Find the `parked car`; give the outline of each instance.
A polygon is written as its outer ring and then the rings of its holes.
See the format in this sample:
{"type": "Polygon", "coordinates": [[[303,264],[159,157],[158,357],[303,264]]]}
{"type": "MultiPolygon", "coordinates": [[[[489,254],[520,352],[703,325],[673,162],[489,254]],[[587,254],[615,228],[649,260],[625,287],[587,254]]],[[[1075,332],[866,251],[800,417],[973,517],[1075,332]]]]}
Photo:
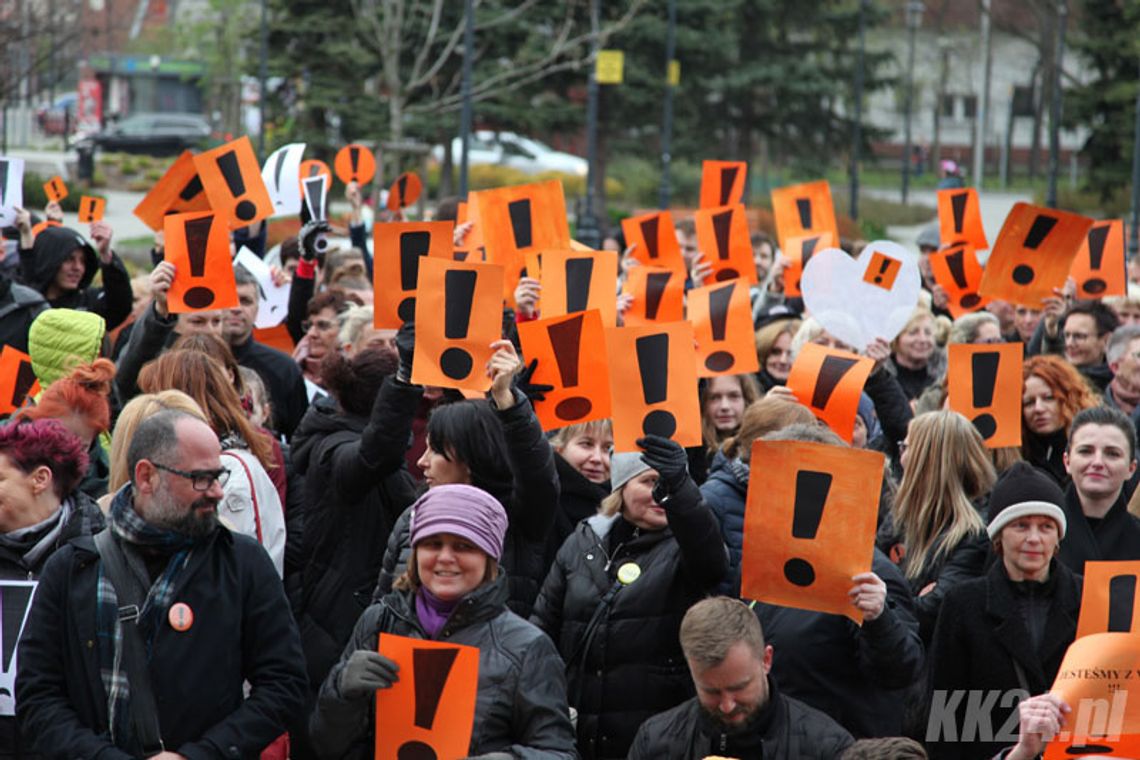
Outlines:
{"type": "Polygon", "coordinates": [[[176,155],[186,149],[201,147],[210,140],[212,132],[210,124],[203,116],[195,114],[161,113],[136,113],[85,139],[104,151],[147,154],[159,156],[176,155]]]}
{"type": "MultiPolygon", "coordinates": [[[[587,175],[588,162],[579,156],[555,150],[536,140],[510,132],[497,132],[486,130],[479,130],[472,133],[469,145],[469,163],[473,165],[486,164],[506,166],[531,174],[554,171],[581,176],[587,175]]],[[[462,140],[457,137],[452,142],[452,156],[455,166],[459,165],[462,153],[462,140]]],[[[437,162],[443,159],[443,146],[436,146],[432,153],[437,162]]]]}
{"type": "Polygon", "coordinates": [[[76,122],[77,93],[73,91],[58,96],[51,104],[39,107],[36,112],[36,120],[40,128],[45,134],[54,136],[63,135],[66,129],[75,130],[76,122]]]}

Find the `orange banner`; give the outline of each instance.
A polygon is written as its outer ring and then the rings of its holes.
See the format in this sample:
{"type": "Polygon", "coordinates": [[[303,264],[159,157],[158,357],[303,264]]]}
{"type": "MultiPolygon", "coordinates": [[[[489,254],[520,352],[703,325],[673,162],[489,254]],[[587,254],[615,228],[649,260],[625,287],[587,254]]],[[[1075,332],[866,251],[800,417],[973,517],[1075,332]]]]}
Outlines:
{"type": "Polygon", "coordinates": [[[787,247],[783,248],[781,253],[789,262],[783,273],[786,297],[802,297],[800,286],[804,268],[814,254],[835,245],[835,239],[829,231],[818,234],[792,237],[787,240],[787,247]]]}
{"type": "Polygon", "coordinates": [[[1024,344],[1014,343],[985,345],[953,344],[948,347],[949,359],[947,373],[949,408],[971,420],[989,448],[1021,446],[1022,405],[1021,385],[1024,344]]]}
{"type": "Polygon", "coordinates": [[[1077,297],[1081,299],[1096,299],[1108,296],[1121,296],[1127,293],[1127,282],[1123,219],[1094,222],[1071,265],[1070,275],[1077,283],[1077,297]]]}
{"type": "Polygon", "coordinates": [[[104,218],[106,203],[106,199],[101,197],[83,195],[80,200],[78,214],[79,221],[85,223],[91,223],[100,221],[104,218]]]}
{"type": "Polygon", "coordinates": [[[165,259],[175,265],[175,275],[168,294],[168,308],[171,313],[177,313],[232,308],[239,305],[229,245],[229,233],[223,220],[210,211],[168,215],[164,223],[165,259]]]}
{"type": "Polygon", "coordinates": [[[810,343],[803,346],[792,367],[787,380],[787,386],[799,400],[828,425],[830,429],[850,444],[852,439],[858,404],[865,383],[875,364],[871,359],[847,352],[810,343]]]}
{"type": "Polygon", "coordinates": [[[213,210],[226,221],[231,229],[247,226],[273,215],[274,206],[261,174],[261,168],[248,135],[231,142],[194,156],[194,164],[213,210]]]}
{"type": "Polygon", "coordinates": [[[771,194],[772,206],[781,250],[786,250],[786,243],[790,238],[808,236],[828,231],[837,243],[840,239],[829,184],[824,179],[814,182],[774,189],[771,194]]]}
{"type": "Polygon", "coordinates": [[[453,239],[454,223],[448,222],[398,222],[378,223],[373,226],[374,246],[374,327],[398,329],[403,323],[415,317],[415,297],[420,262],[424,256],[453,260],[453,239]]]}
{"type": "Polygon", "coordinates": [[[1076,638],[1098,633],[1140,633],[1140,620],[1137,616],[1140,611],[1140,606],[1137,602],[1138,582],[1140,578],[1140,560],[1124,561],[1089,561],[1084,564],[1081,602],[1076,634],[1076,638]]]}
{"type": "Polygon", "coordinates": [[[697,210],[694,215],[694,219],[699,249],[712,268],[711,282],[719,282],[732,279],[742,278],[750,284],[757,284],[757,278],[746,214],[742,205],[697,210]]]}
{"type": "Polygon", "coordinates": [[[598,251],[550,250],[544,252],[539,277],[541,285],[540,312],[545,319],[594,309],[599,312],[603,326],[612,327],[616,325],[616,312],[618,253],[611,251],[598,251]]]}
{"type": "Polygon", "coordinates": [[[545,399],[534,401],[535,412],[544,430],[554,430],[565,426],[610,417],[611,411],[608,364],[605,349],[605,334],[601,316],[596,309],[583,312],[518,323],[518,332],[525,361],[538,360],[531,383],[555,386],[552,391],[545,392],[545,399]]]}
{"type": "Polygon", "coordinates": [[[700,191],[700,209],[706,209],[716,207],[737,205],[742,202],[747,174],[747,163],[740,161],[724,161],[704,160],[702,164],[702,175],[700,191]]]}
{"type": "Polygon", "coordinates": [[[632,248],[629,255],[643,265],[670,269],[682,275],[683,280],[687,275],[686,267],[681,251],[672,217],[669,211],[660,211],[622,219],[622,228],[627,246],[632,248]]]}
{"type": "Polygon", "coordinates": [[[935,282],[945,290],[948,296],[947,308],[954,318],[980,310],[991,300],[978,295],[984,270],[978,261],[975,251],[967,244],[961,244],[938,251],[929,255],[929,261],[935,282]]]}
{"type": "Polygon", "coordinates": [[[10,345],[4,345],[0,351],[0,417],[9,415],[20,409],[27,397],[33,397],[40,393],[40,386],[32,366],[30,356],[10,345]]]}
{"type": "Polygon", "coordinates": [[[664,323],[684,320],[684,276],[673,270],[647,266],[637,266],[630,270],[625,283],[625,292],[634,296],[633,301],[623,316],[624,326],[636,326],[654,323],[664,323]]]}
{"type": "Polygon", "coordinates": [[[853,576],[871,570],[884,458],[879,452],[808,442],[755,440],[750,461],[763,464],[764,477],[753,477],[749,484],[744,526],[741,597],[773,604],[846,616],[861,625],[863,616],[847,595],[854,585],[853,576]]]}
{"type": "Polygon", "coordinates": [[[376,165],[374,154],[368,147],[353,142],[341,148],[336,155],[334,162],[337,177],[344,184],[354,181],[361,185],[371,182],[375,175],[376,165]]]}
{"type": "Polygon", "coordinates": [[[387,207],[390,211],[394,211],[411,206],[419,199],[423,189],[421,180],[415,172],[404,172],[394,181],[389,190],[387,207]]]}
{"type": "Polygon", "coordinates": [[[759,372],[759,362],[756,350],[748,283],[743,280],[732,280],[727,282],[693,289],[688,292],[688,319],[693,323],[697,347],[697,373],[700,378],[759,372]]]}
{"type": "Polygon", "coordinates": [[[977,250],[987,250],[989,246],[983,227],[977,190],[973,188],[941,189],[937,194],[938,213],[940,225],[940,240],[943,248],[965,243],[977,250]]]}
{"type": "Polygon", "coordinates": [[[163,229],[165,215],[169,213],[184,213],[210,210],[210,203],[195,167],[193,154],[187,149],[174,162],[134,209],[134,215],[155,232],[163,229]]]}

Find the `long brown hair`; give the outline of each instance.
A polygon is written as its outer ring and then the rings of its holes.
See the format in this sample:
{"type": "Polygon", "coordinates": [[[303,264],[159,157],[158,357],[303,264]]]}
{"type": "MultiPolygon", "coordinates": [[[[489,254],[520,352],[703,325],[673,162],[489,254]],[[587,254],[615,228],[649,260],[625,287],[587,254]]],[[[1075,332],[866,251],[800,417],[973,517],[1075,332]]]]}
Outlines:
{"type": "MultiPolygon", "coordinates": [[[[710,454],[719,449],[723,440],[729,436],[718,431],[711,417],[707,412],[706,407],[709,391],[712,383],[718,378],[710,378],[699,387],[699,399],[701,414],[702,437],[710,454]]],[[[760,399],[762,395],[758,382],[753,375],[749,374],[727,375],[725,379],[735,379],[739,381],[745,409],[750,405],[760,399]]]]}

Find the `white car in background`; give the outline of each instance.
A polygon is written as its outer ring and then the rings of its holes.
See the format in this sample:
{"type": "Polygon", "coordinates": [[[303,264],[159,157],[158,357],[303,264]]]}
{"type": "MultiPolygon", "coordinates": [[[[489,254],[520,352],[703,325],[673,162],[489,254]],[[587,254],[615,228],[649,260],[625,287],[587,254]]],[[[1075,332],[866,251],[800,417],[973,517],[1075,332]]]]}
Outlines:
{"type": "MultiPolygon", "coordinates": [[[[555,150],[536,140],[510,132],[495,132],[488,130],[479,130],[472,133],[469,145],[469,165],[485,164],[505,166],[530,174],[553,171],[585,177],[587,174],[588,162],[579,156],[555,150]]],[[[452,140],[452,158],[455,166],[459,166],[462,153],[462,141],[458,137],[452,140]]],[[[443,160],[443,146],[435,146],[431,155],[438,161],[443,160]]]]}

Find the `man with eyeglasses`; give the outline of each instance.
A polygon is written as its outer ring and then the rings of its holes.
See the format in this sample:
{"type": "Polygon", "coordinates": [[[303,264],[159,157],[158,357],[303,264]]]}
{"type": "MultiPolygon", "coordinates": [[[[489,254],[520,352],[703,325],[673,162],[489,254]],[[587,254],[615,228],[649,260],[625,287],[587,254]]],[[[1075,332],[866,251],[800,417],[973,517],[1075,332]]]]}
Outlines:
{"type": "Polygon", "coordinates": [[[1060,353],[1077,368],[1098,392],[1104,392],[1112,378],[1112,372],[1106,361],[1106,349],[1110,336],[1119,325],[1119,321],[1114,313],[1100,301],[1073,301],[1057,318],[1056,313],[1058,299],[1046,299],[1045,315],[1027,351],[1031,355],[1037,353],[1060,353]]]}
{"type": "Polygon", "coordinates": [[[226,474],[217,437],[204,422],[181,412],[165,411],[142,421],[130,443],[127,457],[132,481],[113,498],[106,532],[77,540],[60,549],[44,569],[20,647],[21,670],[16,684],[18,717],[34,751],[45,757],[192,759],[210,757],[254,758],[303,714],[307,684],[299,635],[275,569],[263,548],[253,539],[218,526],[217,511],[226,474]]]}

